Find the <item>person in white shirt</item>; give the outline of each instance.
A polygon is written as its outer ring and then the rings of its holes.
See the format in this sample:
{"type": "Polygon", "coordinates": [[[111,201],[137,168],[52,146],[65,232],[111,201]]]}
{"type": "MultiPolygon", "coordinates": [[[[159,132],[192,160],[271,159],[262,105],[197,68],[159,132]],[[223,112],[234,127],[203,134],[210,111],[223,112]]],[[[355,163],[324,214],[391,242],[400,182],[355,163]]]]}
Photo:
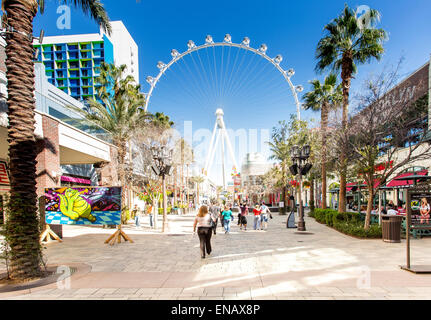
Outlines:
{"type": "Polygon", "coordinates": [[[389,207],[389,209],[387,211],[387,215],[397,215],[398,213],[398,211],[394,209],[394,206],[390,204],[389,207]]]}
{"type": "Polygon", "coordinates": [[[199,211],[194,221],[193,232],[196,233],[196,227],[197,229],[197,233],[199,237],[200,243],[201,258],[204,259],[205,257],[205,251],[209,256],[212,250],[211,246],[212,226],[212,221],[214,222],[212,217],[208,211],[208,206],[202,205],[199,209],[199,211]]]}

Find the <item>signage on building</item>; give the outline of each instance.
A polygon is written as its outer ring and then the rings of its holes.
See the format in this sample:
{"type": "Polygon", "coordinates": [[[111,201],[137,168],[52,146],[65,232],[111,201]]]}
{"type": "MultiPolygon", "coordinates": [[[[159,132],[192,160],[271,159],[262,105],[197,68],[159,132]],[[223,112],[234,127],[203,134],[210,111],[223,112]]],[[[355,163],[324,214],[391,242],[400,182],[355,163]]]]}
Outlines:
{"type": "Polygon", "coordinates": [[[428,87],[429,65],[427,64],[398,85],[389,92],[378,102],[381,107],[395,107],[399,105],[406,107],[427,93],[428,87]]]}
{"type": "Polygon", "coordinates": [[[6,162],[2,161],[0,161],[0,185],[10,185],[10,182],[7,167],[6,162]]]}

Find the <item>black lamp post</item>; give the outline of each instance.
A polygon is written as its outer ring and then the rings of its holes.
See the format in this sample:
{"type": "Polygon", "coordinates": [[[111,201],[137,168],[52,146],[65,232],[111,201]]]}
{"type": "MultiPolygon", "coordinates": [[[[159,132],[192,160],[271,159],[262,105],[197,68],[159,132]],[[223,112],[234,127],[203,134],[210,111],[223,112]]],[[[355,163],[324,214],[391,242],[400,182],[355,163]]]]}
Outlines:
{"type": "MultiPolygon", "coordinates": [[[[162,232],[165,232],[167,224],[167,205],[166,184],[165,179],[166,175],[171,175],[172,171],[172,150],[168,150],[165,146],[158,147],[152,146],[151,149],[152,156],[155,163],[156,164],[151,166],[154,173],[158,176],[162,177],[163,199],[163,221],[162,232]]],[[[156,221],[158,213],[157,211],[155,214],[155,221],[156,221]]]]}
{"type": "Polygon", "coordinates": [[[291,149],[291,156],[293,164],[290,168],[291,173],[295,176],[299,173],[299,193],[298,197],[299,205],[299,210],[298,231],[306,231],[305,225],[303,208],[302,199],[302,176],[307,174],[312,167],[311,163],[307,162],[308,158],[309,158],[311,149],[309,145],[304,145],[301,149],[298,145],[294,145],[291,149]]]}

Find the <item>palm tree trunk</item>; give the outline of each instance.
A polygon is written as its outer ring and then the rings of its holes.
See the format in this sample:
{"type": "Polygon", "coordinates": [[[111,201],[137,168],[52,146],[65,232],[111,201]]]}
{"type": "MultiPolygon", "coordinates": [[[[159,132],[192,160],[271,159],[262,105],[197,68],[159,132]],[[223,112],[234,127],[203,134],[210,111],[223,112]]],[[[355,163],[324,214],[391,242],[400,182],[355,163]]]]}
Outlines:
{"type": "Polygon", "coordinates": [[[372,183],[369,183],[368,188],[368,199],[366,215],[365,220],[364,229],[367,230],[370,228],[371,220],[371,214],[373,203],[374,194],[373,193],[373,187],[372,183]]]}
{"type": "Polygon", "coordinates": [[[327,207],[326,197],[327,197],[326,191],[327,191],[326,167],[326,160],[327,138],[326,133],[328,122],[328,105],[325,101],[322,106],[321,113],[321,121],[322,143],[321,171],[322,177],[322,209],[326,209],[327,207]]]}
{"type": "Polygon", "coordinates": [[[121,198],[122,210],[122,224],[123,224],[127,223],[126,214],[125,215],[125,210],[127,210],[126,199],[126,192],[125,188],[126,184],[125,174],[125,170],[124,165],[125,167],[126,147],[126,142],[122,140],[120,140],[113,143],[117,146],[118,150],[118,154],[117,158],[118,164],[118,178],[120,182],[120,184],[122,188],[121,198]]]}
{"type": "Polygon", "coordinates": [[[343,101],[342,124],[342,144],[343,142],[340,158],[341,171],[340,174],[340,194],[339,205],[338,212],[346,212],[346,186],[347,164],[347,148],[345,139],[344,139],[347,129],[348,110],[349,104],[349,95],[351,79],[352,71],[352,60],[350,56],[346,55],[343,57],[342,70],[342,74],[341,74],[343,89],[343,101]]]}
{"type": "Polygon", "coordinates": [[[314,179],[311,180],[310,189],[310,211],[313,211],[315,207],[315,203],[314,190],[314,179]]]}
{"type": "Polygon", "coordinates": [[[37,212],[36,173],[36,142],[34,134],[35,127],[34,112],[35,107],[34,90],[34,69],[32,39],[22,34],[33,35],[33,19],[37,12],[37,1],[3,1],[8,25],[16,31],[7,34],[6,57],[8,98],[7,97],[9,123],[8,130],[10,169],[10,202],[9,207],[10,211],[6,228],[6,239],[10,247],[10,277],[17,279],[28,279],[39,276],[41,272],[41,262],[42,252],[39,240],[40,230],[37,212]]]}

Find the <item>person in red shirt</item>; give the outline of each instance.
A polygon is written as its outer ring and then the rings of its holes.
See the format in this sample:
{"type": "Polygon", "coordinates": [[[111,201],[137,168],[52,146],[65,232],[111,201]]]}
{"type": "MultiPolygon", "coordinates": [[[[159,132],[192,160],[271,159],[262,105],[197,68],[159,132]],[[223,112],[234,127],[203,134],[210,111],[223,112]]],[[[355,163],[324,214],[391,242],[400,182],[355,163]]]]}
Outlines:
{"type": "Polygon", "coordinates": [[[254,220],[254,230],[260,229],[261,219],[260,215],[262,211],[259,205],[257,204],[256,203],[254,210],[253,208],[254,220]]]}

